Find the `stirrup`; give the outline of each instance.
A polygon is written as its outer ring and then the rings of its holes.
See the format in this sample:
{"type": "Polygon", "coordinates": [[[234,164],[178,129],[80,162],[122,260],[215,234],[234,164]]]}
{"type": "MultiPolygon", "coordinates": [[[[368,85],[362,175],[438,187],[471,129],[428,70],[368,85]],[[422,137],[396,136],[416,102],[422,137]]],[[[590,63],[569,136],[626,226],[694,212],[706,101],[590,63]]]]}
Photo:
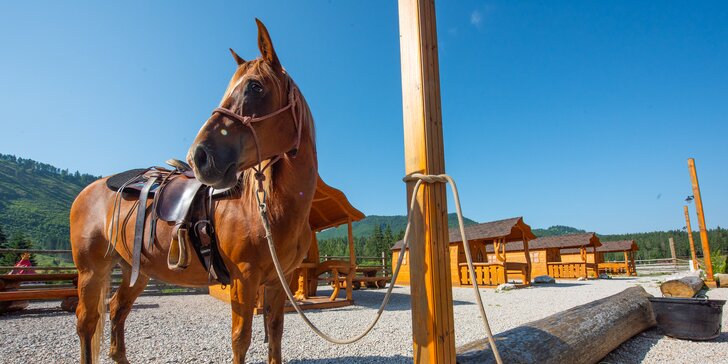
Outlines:
{"type": "Polygon", "coordinates": [[[175,271],[180,271],[185,269],[189,264],[190,257],[188,253],[187,244],[189,241],[189,234],[187,229],[179,227],[173,237],[170,246],[167,259],[168,269],[175,271]]]}

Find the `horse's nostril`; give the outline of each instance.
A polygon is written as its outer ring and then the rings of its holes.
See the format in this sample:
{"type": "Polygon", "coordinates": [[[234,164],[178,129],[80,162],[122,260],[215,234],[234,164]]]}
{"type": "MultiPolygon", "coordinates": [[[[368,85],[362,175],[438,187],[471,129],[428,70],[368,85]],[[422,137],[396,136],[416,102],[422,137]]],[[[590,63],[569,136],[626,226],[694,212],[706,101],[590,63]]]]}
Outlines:
{"type": "Polygon", "coordinates": [[[196,165],[198,169],[206,167],[208,164],[208,154],[205,149],[202,145],[198,145],[195,149],[195,151],[193,157],[194,164],[196,165]]]}

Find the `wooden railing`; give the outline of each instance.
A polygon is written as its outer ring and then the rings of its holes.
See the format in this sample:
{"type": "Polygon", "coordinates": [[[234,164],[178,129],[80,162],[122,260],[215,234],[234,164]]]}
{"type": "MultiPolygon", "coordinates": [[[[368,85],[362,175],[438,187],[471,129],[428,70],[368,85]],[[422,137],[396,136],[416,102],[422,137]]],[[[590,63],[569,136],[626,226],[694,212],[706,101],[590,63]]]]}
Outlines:
{"type": "Polygon", "coordinates": [[[603,262],[599,264],[599,272],[604,273],[618,275],[636,275],[636,273],[632,267],[628,263],[622,262],[603,262]]]}
{"type": "Polygon", "coordinates": [[[635,263],[636,269],[639,274],[661,274],[672,273],[689,270],[690,259],[679,259],[665,258],[663,259],[656,259],[636,260],[635,263]]]}
{"type": "Polygon", "coordinates": [[[587,264],[583,262],[548,262],[547,265],[548,275],[554,278],[572,278],[587,277],[587,264]]]}
{"type": "MultiPolygon", "coordinates": [[[[506,270],[502,263],[473,263],[474,271],[478,285],[483,286],[496,286],[503,283],[506,283],[507,279],[506,270]]],[[[467,263],[459,263],[460,273],[460,280],[462,285],[472,285],[472,279],[470,275],[467,263]]]]}
{"type": "MultiPolygon", "coordinates": [[[[383,251],[380,256],[356,256],[356,264],[360,267],[372,267],[381,268],[385,274],[389,272],[390,268],[388,262],[388,257],[383,251]]],[[[322,255],[319,259],[323,262],[329,260],[343,260],[348,261],[350,256],[338,256],[322,255]]]]}
{"type": "MultiPolygon", "coordinates": [[[[71,250],[24,249],[0,249],[0,253],[23,253],[40,254],[60,256],[64,265],[54,266],[35,266],[28,268],[18,268],[11,266],[0,266],[0,274],[10,273],[13,269],[34,269],[37,273],[50,274],[58,274],[77,273],[77,269],[70,260],[71,250]]],[[[209,290],[205,287],[201,288],[193,288],[174,285],[153,279],[150,279],[142,295],[182,294],[207,294],[209,290]]],[[[121,270],[117,267],[112,271],[111,279],[112,293],[121,283],[121,270]]],[[[39,287],[67,288],[71,288],[74,286],[67,282],[49,282],[45,284],[35,284],[39,287]]]]}

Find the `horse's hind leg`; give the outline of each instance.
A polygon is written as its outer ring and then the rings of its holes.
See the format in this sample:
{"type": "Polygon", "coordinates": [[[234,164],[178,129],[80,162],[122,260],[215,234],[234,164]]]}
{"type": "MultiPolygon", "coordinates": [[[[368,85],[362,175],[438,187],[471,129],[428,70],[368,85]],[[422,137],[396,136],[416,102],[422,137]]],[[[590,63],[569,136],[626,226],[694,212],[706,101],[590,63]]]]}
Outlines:
{"type": "Polygon", "coordinates": [[[124,332],[126,319],[131,310],[133,304],[138,297],[144,290],[148,282],[149,278],[141,273],[133,287],[129,287],[131,272],[131,267],[125,262],[121,261],[122,278],[121,283],[109,303],[109,307],[111,327],[111,342],[110,346],[109,357],[118,363],[129,363],[126,357],[124,332]]]}
{"type": "Polygon", "coordinates": [[[103,331],[106,309],[106,300],[110,279],[110,275],[114,262],[102,259],[96,260],[88,256],[78,256],[74,248],[74,258],[79,271],[78,283],[79,301],[76,311],[77,321],[77,333],[79,337],[81,346],[81,364],[92,364],[97,360],[103,331]]]}
{"type": "Polygon", "coordinates": [[[267,320],[266,324],[268,329],[268,362],[278,364],[282,363],[281,347],[284,322],[284,307],[286,296],[283,288],[278,281],[272,287],[266,287],[265,294],[265,299],[267,315],[267,320]]]}

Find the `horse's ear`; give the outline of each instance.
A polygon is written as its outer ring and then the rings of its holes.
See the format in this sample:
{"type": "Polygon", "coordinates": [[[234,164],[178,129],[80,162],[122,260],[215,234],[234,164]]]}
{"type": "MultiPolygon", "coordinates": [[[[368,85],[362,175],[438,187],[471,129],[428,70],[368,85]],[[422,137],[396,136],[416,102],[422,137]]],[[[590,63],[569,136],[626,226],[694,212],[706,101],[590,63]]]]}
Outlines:
{"type": "Polygon", "coordinates": [[[245,63],[245,60],[238,55],[232,48],[229,48],[230,51],[234,59],[238,65],[243,65],[241,64],[245,63]]]}
{"type": "Polygon", "coordinates": [[[269,34],[264,24],[260,20],[256,18],[256,22],[258,27],[258,45],[262,56],[264,60],[268,62],[274,69],[278,71],[282,70],[280,63],[276,54],[269,34]]]}

